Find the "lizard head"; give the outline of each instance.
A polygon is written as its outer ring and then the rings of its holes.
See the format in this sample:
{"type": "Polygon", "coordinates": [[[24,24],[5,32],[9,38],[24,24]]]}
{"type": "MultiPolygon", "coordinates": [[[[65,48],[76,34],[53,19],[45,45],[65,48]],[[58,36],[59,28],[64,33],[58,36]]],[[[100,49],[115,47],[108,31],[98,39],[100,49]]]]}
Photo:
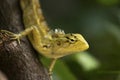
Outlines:
{"type": "Polygon", "coordinates": [[[43,43],[45,43],[45,45],[43,45],[43,47],[45,54],[43,54],[51,58],[57,58],[65,56],[71,54],[83,51],[89,48],[89,46],[87,42],[83,37],[81,34],[77,34],[71,33],[65,34],[63,30],[57,29],[54,31],[49,32],[49,35],[46,36],[43,43]]]}
{"type": "Polygon", "coordinates": [[[61,34],[61,36],[57,36],[57,37],[52,40],[54,40],[53,45],[53,52],[55,55],[60,57],[74,53],[80,52],[85,50],[89,48],[89,46],[87,42],[83,37],[81,34],[74,34],[68,33],[70,34],[61,34]]]}

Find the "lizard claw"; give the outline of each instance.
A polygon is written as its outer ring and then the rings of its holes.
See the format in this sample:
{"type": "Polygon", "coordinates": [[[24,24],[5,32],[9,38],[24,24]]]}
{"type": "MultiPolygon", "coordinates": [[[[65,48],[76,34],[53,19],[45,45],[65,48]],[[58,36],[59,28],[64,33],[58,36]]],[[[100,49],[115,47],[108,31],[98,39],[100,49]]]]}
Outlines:
{"type": "Polygon", "coordinates": [[[17,40],[20,45],[20,36],[22,35],[18,34],[13,34],[11,40],[17,40]]]}
{"type": "Polygon", "coordinates": [[[20,45],[20,38],[21,34],[16,34],[6,30],[0,30],[0,31],[5,33],[6,34],[10,37],[10,40],[17,40],[20,45]]]}

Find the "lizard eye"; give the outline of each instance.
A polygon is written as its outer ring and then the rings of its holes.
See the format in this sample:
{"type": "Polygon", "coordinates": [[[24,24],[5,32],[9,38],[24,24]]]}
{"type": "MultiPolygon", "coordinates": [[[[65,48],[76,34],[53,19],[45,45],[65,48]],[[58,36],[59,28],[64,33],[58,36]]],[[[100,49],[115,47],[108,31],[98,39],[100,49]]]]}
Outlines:
{"type": "Polygon", "coordinates": [[[72,42],[76,40],[72,39],[70,39],[71,42],[72,40],[72,42]]]}
{"type": "Polygon", "coordinates": [[[75,43],[77,41],[73,39],[69,39],[70,44],[71,43],[75,43]]]}

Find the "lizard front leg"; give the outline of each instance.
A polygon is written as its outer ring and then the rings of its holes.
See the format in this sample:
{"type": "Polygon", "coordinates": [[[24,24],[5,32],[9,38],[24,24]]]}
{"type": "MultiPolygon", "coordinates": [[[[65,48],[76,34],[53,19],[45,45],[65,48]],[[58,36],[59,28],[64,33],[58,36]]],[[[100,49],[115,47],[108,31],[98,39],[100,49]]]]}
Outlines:
{"type": "Polygon", "coordinates": [[[36,29],[36,26],[32,26],[28,28],[27,28],[23,31],[17,34],[18,33],[14,33],[6,30],[0,30],[0,31],[5,33],[9,35],[11,38],[11,40],[17,40],[20,45],[20,38],[21,38],[29,34],[32,30],[36,29]]]}

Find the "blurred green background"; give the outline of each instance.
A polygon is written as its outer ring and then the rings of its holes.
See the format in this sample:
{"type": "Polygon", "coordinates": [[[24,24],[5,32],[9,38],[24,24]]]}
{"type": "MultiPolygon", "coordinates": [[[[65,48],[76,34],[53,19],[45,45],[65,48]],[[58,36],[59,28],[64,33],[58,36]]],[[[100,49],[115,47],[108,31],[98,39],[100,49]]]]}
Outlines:
{"type": "MultiPolygon", "coordinates": [[[[90,47],[87,51],[78,53],[72,55],[66,56],[58,60],[55,66],[53,74],[54,80],[120,80],[120,1],[118,0],[40,0],[43,10],[43,12],[49,25],[52,29],[59,28],[63,29],[66,33],[79,33],[83,35],[88,42],[90,46],[90,47]]],[[[45,63],[48,61],[44,62],[45,63]]]]}

